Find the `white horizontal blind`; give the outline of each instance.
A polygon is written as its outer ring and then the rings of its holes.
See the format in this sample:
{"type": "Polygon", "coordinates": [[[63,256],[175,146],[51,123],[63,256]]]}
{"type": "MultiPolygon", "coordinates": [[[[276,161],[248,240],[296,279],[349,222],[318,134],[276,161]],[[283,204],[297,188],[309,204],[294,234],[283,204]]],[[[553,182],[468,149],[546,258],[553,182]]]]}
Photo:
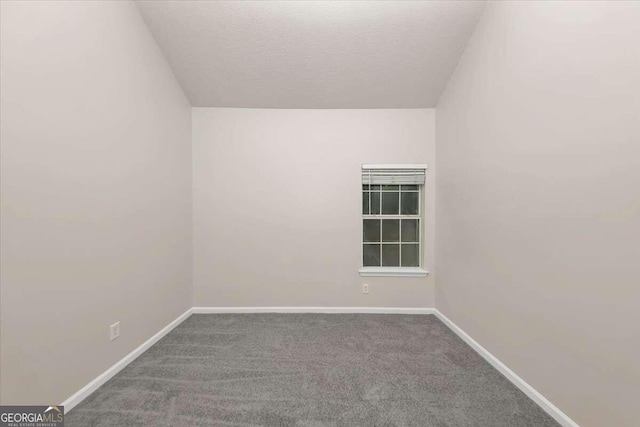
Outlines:
{"type": "Polygon", "coordinates": [[[408,165],[404,167],[401,165],[391,165],[387,166],[381,165],[362,165],[362,184],[378,184],[383,185],[387,184],[404,185],[421,185],[425,183],[425,172],[426,166],[418,165],[408,165]]]}

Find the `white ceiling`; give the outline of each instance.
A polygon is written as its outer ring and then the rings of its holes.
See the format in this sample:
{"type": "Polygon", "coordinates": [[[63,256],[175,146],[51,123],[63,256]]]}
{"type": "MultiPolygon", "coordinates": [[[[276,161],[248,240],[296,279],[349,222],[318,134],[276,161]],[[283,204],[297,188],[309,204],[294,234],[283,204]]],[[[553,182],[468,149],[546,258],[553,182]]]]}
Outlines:
{"type": "Polygon", "coordinates": [[[193,106],[212,107],[299,108],[411,108],[434,107],[467,42],[484,7],[484,1],[137,1],[137,5],[193,106]]]}

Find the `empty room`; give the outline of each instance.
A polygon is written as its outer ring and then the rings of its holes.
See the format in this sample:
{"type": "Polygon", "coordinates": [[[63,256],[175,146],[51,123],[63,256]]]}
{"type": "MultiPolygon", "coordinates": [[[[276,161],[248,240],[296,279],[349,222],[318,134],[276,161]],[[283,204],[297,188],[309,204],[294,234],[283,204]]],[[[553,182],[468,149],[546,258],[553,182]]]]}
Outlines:
{"type": "Polygon", "coordinates": [[[0,0],[0,427],[186,427],[205,426],[342,427],[640,427],[640,1],[412,1],[0,0]]]}

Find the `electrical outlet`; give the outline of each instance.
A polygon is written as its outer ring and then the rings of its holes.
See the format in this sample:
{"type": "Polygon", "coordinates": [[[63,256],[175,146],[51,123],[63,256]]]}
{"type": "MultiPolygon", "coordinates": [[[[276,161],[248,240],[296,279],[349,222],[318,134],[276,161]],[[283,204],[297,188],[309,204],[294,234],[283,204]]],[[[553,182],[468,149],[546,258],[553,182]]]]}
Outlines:
{"type": "Polygon", "coordinates": [[[120,336],[120,325],[119,321],[110,326],[110,340],[114,340],[120,336]]]}
{"type": "Polygon", "coordinates": [[[367,284],[363,284],[363,286],[362,290],[364,294],[368,294],[369,292],[369,285],[367,284]]]}

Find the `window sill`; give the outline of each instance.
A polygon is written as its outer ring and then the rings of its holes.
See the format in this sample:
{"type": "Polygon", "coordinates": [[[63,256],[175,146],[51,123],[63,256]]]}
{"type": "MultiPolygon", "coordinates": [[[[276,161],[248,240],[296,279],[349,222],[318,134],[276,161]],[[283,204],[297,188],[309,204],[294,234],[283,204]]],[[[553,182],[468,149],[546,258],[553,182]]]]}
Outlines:
{"type": "Polygon", "coordinates": [[[360,276],[367,277],[426,277],[429,272],[420,268],[400,267],[367,267],[359,269],[360,276]]]}

